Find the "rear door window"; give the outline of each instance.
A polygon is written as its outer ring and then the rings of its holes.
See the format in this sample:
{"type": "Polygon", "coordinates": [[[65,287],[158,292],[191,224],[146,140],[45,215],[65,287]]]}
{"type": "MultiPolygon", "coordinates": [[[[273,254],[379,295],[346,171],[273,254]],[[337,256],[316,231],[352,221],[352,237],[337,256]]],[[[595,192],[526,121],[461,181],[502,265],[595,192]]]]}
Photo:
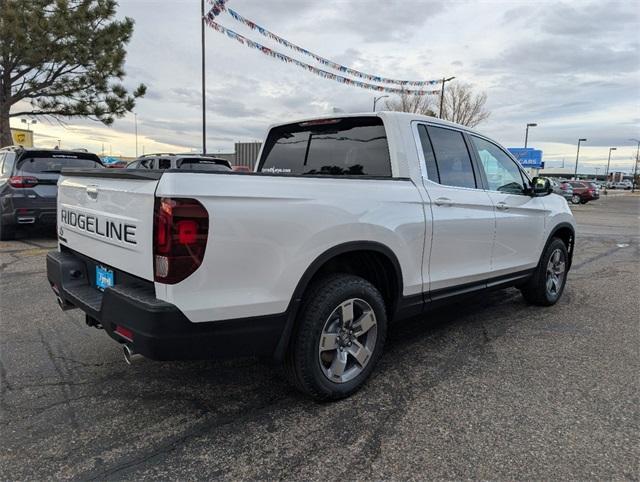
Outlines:
{"type": "Polygon", "coordinates": [[[439,176],[439,182],[444,185],[450,186],[470,188],[476,188],[477,186],[475,175],[472,164],[471,158],[462,133],[455,130],[437,127],[428,126],[427,130],[435,156],[436,163],[439,176]]]}
{"type": "Polygon", "coordinates": [[[0,177],[7,177],[11,175],[15,160],[15,155],[12,153],[3,153],[4,159],[0,167],[0,177]]]}
{"type": "Polygon", "coordinates": [[[321,120],[276,127],[270,131],[261,157],[259,171],[269,173],[277,173],[295,175],[311,175],[391,177],[390,155],[385,130],[381,119],[377,117],[354,117],[346,118],[321,120]]]}

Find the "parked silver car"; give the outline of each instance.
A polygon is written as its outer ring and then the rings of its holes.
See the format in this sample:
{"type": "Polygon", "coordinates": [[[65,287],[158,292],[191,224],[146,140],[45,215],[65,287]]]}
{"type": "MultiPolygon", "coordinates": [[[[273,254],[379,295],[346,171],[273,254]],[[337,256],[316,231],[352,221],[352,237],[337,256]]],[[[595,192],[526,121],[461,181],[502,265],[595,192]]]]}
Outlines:
{"type": "Polygon", "coordinates": [[[573,196],[573,187],[568,182],[559,180],[549,179],[554,193],[563,196],[567,200],[571,200],[573,196]]]}

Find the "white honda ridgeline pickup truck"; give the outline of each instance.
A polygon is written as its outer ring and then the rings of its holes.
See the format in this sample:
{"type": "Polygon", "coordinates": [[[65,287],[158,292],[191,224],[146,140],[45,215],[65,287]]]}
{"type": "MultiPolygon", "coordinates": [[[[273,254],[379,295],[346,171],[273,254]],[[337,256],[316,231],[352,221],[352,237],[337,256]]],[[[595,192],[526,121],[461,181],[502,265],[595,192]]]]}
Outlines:
{"type": "Polygon", "coordinates": [[[518,286],[528,303],[551,306],[561,297],[571,263],[576,225],[565,199],[553,193],[548,180],[528,177],[508,151],[495,142],[467,128],[433,118],[401,113],[382,112],[310,119],[271,127],[253,172],[163,170],[64,170],[59,182],[58,207],[59,249],[47,255],[48,278],[62,309],[81,308],[90,326],[100,327],[122,345],[128,360],[137,353],[157,361],[238,356],[271,356],[284,362],[288,375],[300,390],[320,400],[349,396],[366,381],[381,356],[390,321],[425,313],[432,307],[484,289],[518,286]]]}

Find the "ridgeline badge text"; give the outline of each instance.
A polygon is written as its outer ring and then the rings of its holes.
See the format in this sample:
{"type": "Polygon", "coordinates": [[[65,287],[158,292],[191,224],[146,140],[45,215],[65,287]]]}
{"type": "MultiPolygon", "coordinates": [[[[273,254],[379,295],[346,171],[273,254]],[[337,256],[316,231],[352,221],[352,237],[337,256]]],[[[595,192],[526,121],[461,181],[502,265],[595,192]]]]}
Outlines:
{"type": "Polygon", "coordinates": [[[60,220],[62,224],[106,238],[123,242],[134,245],[137,245],[136,236],[136,226],[116,221],[102,219],[96,216],[79,213],[63,208],[60,213],[60,220]]]}

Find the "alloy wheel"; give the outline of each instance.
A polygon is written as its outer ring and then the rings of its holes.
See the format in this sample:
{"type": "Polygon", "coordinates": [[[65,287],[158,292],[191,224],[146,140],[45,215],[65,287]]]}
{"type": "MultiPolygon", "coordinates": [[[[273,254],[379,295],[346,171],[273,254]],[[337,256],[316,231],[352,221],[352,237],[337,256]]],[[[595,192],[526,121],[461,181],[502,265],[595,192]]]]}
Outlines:
{"type": "Polygon", "coordinates": [[[324,325],[320,338],[318,350],[318,358],[321,369],[326,378],[335,383],[345,383],[357,377],[365,368],[371,359],[376,345],[377,335],[377,321],[374,311],[369,303],[359,298],[352,298],[343,302],[333,310],[324,325]]]}
{"type": "Polygon", "coordinates": [[[546,287],[548,295],[554,298],[558,297],[562,288],[564,276],[565,276],[565,261],[563,252],[559,249],[555,249],[552,253],[549,259],[546,272],[546,287]]]}

